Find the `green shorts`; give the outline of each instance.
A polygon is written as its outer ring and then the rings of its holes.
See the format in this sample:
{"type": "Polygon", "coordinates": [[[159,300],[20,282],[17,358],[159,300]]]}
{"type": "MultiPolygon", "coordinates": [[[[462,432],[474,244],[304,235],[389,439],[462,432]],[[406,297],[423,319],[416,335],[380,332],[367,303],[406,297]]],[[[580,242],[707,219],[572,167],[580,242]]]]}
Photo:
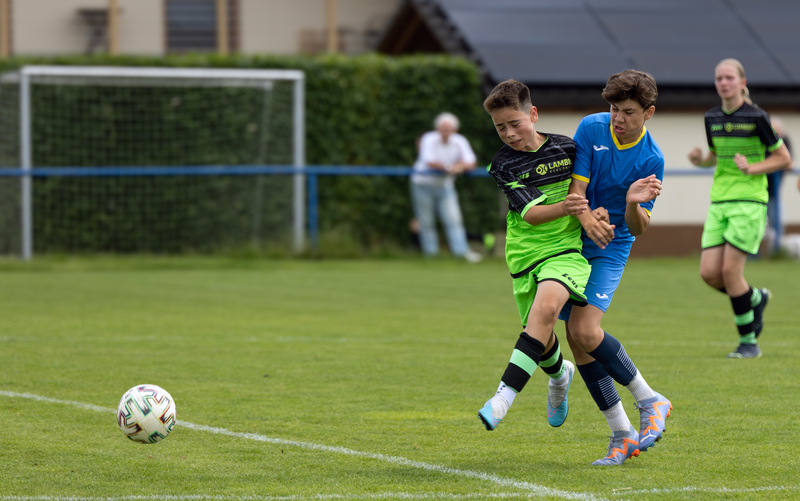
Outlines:
{"type": "Polygon", "coordinates": [[[737,201],[712,203],[709,209],[702,236],[701,244],[702,250],[727,243],[748,254],[757,254],[765,231],[767,205],[759,202],[737,201]]]}
{"type": "Polygon", "coordinates": [[[523,327],[527,325],[528,317],[535,298],[538,283],[543,281],[552,280],[562,284],[570,293],[569,303],[579,306],[587,305],[584,292],[592,268],[580,252],[571,252],[566,254],[562,254],[541,260],[528,274],[513,279],[513,292],[523,327]]]}

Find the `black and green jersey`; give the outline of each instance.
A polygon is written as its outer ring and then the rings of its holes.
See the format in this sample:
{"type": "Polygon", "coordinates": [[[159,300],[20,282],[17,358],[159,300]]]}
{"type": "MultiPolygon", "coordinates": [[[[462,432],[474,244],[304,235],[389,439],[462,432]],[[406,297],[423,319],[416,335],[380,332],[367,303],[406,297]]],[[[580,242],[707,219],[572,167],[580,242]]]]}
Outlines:
{"type": "Polygon", "coordinates": [[[711,194],[711,202],[717,202],[739,200],[753,201],[766,203],[768,199],[766,175],[746,175],[735,164],[733,159],[736,153],[746,156],[750,164],[763,161],[767,150],[771,152],[777,150],[783,143],[773,129],[769,117],[765,111],[755,105],[745,103],[738,109],[729,113],[718,107],[705,112],[705,126],[709,149],[716,155],[717,163],[711,194]]]}
{"type": "Polygon", "coordinates": [[[524,221],[523,216],[532,206],[554,204],[564,200],[568,192],[575,155],[575,145],[572,139],[566,136],[554,134],[542,134],[548,137],[537,151],[521,152],[505,145],[498,151],[488,169],[509,201],[509,210],[507,217],[506,258],[509,269],[513,277],[523,276],[542,260],[555,255],[567,252],[581,252],[581,226],[576,218],[566,216],[550,222],[534,226],[524,221]]]}

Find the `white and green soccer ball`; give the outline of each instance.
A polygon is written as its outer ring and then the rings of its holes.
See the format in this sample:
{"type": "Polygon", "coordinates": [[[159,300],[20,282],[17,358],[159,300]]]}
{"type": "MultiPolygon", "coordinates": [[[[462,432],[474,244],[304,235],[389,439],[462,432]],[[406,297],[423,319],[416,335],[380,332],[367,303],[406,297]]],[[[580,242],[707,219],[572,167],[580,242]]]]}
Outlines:
{"type": "Polygon", "coordinates": [[[142,443],[155,443],[161,441],[169,435],[176,422],[176,408],[174,400],[168,392],[159,386],[148,384],[142,384],[129,389],[120,400],[117,411],[117,418],[120,429],[131,440],[142,443]]]}

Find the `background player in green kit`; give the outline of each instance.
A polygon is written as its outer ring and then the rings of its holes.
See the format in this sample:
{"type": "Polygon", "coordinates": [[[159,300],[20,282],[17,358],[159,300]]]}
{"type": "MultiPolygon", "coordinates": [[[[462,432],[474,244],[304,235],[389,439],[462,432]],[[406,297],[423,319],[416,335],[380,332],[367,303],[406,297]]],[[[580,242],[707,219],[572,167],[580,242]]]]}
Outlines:
{"type": "Polygon", "coordinates": [[[585,305],[584,287],[591,271],[588,262],[581,254],[581,225],[576,218],[565,215],[564,202],[570,184],[576,146],[571,138],[562,135],[538,133],[535,128],[539,113],[531,101],[529,90],[524,84],[514,80],[508,80],[497,85],[484,102],[484,107],[491,116],[497,131],[504,144],[492,161],[489,171],[508,199],[506,259],[513,281],[513,291],[524,330],[520,335],[496,393],[479,412],[478,416],[488,430],[494,430],[505,416],[517,393],[521,391],[538,365],[549,376],[548,421],[552,426],[560,426],[566,418],[568,410],[567,395],[575,370],[571,363],[563,359],[553,328],[563,304],[585,305]]]}
{"type": "Polygon", "coordinates": [[[756,340],[763,328],[763,311],[770,296],[769,289],[752,288],[744,278],[744,268],[748,254],[757,254],[765,229],[765,219],[768,199],[766,174],[791,167],[791,157],[781,138],[773,131],[768,114],[752,103],[746,84],[744,69],[739,61],[726,58],[715,67],[715,86],[722,101],[721,105],[705,113],[705,124],[709,153],[704,157],[699,148],[694,148],[688,155],[691,162],[699,167],[717,165],[711,192],[711,202],[702,237],[701,276],[708,285],[728,295],[733,307],[735,320],[740,338],[740,345],[727,357],[734,358],[756,358],[762,356],[756,340]],[[765,159],[767,149],[771,155],[765,159]]]}

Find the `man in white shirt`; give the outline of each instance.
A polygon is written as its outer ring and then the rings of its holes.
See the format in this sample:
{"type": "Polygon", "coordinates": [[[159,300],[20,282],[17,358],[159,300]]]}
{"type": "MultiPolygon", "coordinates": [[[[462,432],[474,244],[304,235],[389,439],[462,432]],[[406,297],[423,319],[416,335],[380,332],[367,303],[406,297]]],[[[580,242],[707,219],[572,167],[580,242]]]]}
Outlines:
{"type": "Polygon", "coordinates": [[[463,257],[471,262],[478,262],[481,258],[480,254],[471,251],[467,243],[466,233],[455,187],[455,176],[475,168],[477,160],[473,151],[466,138],[458,133],[459,121],[452,113],[440,113],[433,122],[436,130],[425,133],[420,140],[419,153],[411,179],[411,190],[415,216],[419,224],[421,248],[426,257],[438,254],[438,236],[436,230],[436,215],[441,220],[451,252],[455,256],[463,257]]]}

